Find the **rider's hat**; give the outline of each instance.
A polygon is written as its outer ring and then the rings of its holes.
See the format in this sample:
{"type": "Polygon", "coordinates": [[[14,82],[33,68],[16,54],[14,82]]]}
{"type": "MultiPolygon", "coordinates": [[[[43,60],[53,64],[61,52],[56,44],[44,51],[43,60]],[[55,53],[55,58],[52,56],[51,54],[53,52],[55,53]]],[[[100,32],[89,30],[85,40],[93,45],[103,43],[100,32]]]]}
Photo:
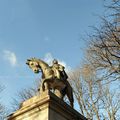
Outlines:
{"type": "Polygon", "coordinates": [[[55,58],[53,61],[53,64],[58,64],[58,62],[55,58]]]}

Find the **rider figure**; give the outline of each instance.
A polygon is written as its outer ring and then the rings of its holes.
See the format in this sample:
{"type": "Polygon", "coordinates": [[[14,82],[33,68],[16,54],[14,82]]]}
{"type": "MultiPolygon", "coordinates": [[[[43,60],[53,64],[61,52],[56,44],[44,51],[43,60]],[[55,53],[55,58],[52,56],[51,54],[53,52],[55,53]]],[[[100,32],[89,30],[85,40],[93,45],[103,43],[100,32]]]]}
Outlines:
{"type": "Polygon", "coordinates": [[[66,80],[68,77],[64,69],[65,69],[65,67],[58,63],[58,62],[55,58],[53,61],[53,65],[52,66],[53,70],[55,73],[55,77],[57,77],[59,79],[66,80]]]}

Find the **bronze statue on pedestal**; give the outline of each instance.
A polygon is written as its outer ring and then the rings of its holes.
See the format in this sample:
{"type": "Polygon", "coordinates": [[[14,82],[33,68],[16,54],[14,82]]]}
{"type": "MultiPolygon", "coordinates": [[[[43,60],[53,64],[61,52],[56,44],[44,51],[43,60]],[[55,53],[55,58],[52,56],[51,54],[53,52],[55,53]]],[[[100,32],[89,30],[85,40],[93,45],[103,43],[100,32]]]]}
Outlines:
{"type": "Polygon", "coordinates": [[[51,90],[53,90],[55,93],[55,95],[62,99],[63,99],[66,94],[70,102],[71,107],[73,107],[73,93],[72,88],[68,81],[67,80],[68,77],[64,69],[65,69],[64,66],[60,65],[57,60],[53,60],[53,65],[51,66],[50,67],[47,63],[40,59],[34,58],[30,58],[32,59],[27,59],[27,60],[26,64],[36,73],[42,72],[42,83],[40,87],[40,92],[44,92],[46,89],[51,90]]]}

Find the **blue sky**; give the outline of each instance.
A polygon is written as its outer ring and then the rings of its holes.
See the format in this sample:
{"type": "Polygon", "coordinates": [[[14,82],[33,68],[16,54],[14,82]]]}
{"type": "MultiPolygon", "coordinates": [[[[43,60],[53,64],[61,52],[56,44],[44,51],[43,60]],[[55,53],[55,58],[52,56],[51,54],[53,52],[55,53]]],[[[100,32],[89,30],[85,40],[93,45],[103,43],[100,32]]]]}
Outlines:
{"type": "Polygon", "coordinates": [[[32,85],[35,81],[35,79],[38,79],[40,75],[35,75],[25,64],[26,59],[32,57],[36,57],[44,59],[48,62],[54,58],[58,59],[67,67],[73,68],[80,64],[84,55],[84,50],[85,46],[84,42],[82,38],[86,38],[86,32],[91,32],[90,26],[98,25],[101,21],[97,15],[104,15],[103,0],[0,0],[0,84],[5,85],[5,89],[2,93],[1,101],[4,101],[5,105],[10,105],[13,97],[17,97],[14,95],[19,91],[32,85]]]}

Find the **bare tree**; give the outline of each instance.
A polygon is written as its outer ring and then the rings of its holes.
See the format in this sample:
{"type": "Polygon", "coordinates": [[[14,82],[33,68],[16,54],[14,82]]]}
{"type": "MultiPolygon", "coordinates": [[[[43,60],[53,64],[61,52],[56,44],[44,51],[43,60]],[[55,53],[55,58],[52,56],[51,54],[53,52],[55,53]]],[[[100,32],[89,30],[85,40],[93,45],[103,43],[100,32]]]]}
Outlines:
{"type": "Polygon", "coordinates": [[[37,90],[38,89],[34,88],[30,87],[32,88],[27,88],[22,90],[15,95],[18,97],[14,98],[13,97],[12,107],[12,111],[18,110],[21,105],[21,103],[25,101],[26,100],[27,100],[36,95],[37,91],[37,90]]]}
{"type": "Polygon", "coordinates": [[[103,85],[102,81],[98,81],[97,78],[97,74],[92,65],[85,64],[83,67],[79,68],[79,67],[70,73],[69,78],[70,81],[74,91],[74,95],[79,107],[79,110],[81,113],[82,114],[88,118],[94,120],[117,120],[120,110],[120,98],[116,96],[120,96],[116,89],[115,91],[114,89],[114,95],[113,93],[110,86],[107,84],[105,84],[103,85]]]}
{"type": "Polygon", "coordinates": [[[111,5],[106,6],[111,10],[112,10],[108,16],[109,16],[109,18],[105,17],[102,17],[102,23],[100,27],[98,28],[94,27],[95,32],[91,35],[90,36],[86,53],[86,63],[83,67],[79,68],[72,73],[70,78],[74,89],[74,94],[78,103],[79,107],[80,110],[82,114],[91,119],[95,119],[100,120],[104,119],[107,120],[116,120],[119,118],[120,108],[120,96],[119,98],[120,94],[118,91],[120,91],[119,87],[120,73],[120,0],[116,0],[111,2],[111,5]],[[113,81],[115,82],[110,82],[113,81]]]}
{"type": "Polygon", "coordinates": [[[22,101],[23,103],[24,101],[29,99],[37,94],[39,90],[39,85],[40,87],[41,81],[38,79],[37,79],[33,87],[30,87],[23,89],[17,93],[16,94],[17,97],[13,98],[12,107],[12,111],[15,111],[19,109],[21,105],[22,101]]]}
{"type": "Polygon", "coordinates": [[[118,120],[120,118],[119,114],[120,110],[120,92],[116,90],[110,90],[110,86],[109,85],[105,85],[104,87],[103,85],[102,91],[103,91],[102,95],[103,93],[102,102],[104,111],[103,115],[106,120],[118,120]]]}
{"type": "MultiPolygon", "coordinates": [[[[101,71],[104,72],[104,79],[106,79],[110,81],[113,80],[119,80],[120,78],[120,0],[116,0],[112,2],[111,5],[107,6],[111,11],[110,15],[107,15],[111,17],[110,18],[104,17],[102,17],[102,22],[101,27],[98,28],[94,27],[95,32],[94,34],[90,36],[90,40],[89,45],[87,51],[87,59],[94,67],[96,69],[101,72],[101,71]]],[[[102,75],[103,77],[103,74],[102,75]]],[[[103,78],[102,79],[103,81],[103,78]]]]}
{"type": "Polygon", "coordinates": [[[73,88],[75,97],[78,103],[80,112],[85,116],[88,118],[92,119],[95,118],[98,120],[100,120],[99,109],[99,105],[101,93],[100,89],[97,88],[100,88],[100,83],[96,82],[96,77],[94,69],[90,68],[90,66],[88,65],[84,65],[84,68],[78,68],[71,72],[69,76],[70,76],[69,78],[71,82],[71,84],[73,88]]]}
{"type": "MultiPolygon", "coordinates": [[[[4,105],[3,105],[1,101],[0,102],[0,120],[4,120],[4,118],[5,118],[7,114],[7,110],[4,105]]],[[[5,86],[0,85],[0,93],[3,91],[4,87],[5,86]]],[[[1,99],[1,95],[0,97],[1,99]]]]}

